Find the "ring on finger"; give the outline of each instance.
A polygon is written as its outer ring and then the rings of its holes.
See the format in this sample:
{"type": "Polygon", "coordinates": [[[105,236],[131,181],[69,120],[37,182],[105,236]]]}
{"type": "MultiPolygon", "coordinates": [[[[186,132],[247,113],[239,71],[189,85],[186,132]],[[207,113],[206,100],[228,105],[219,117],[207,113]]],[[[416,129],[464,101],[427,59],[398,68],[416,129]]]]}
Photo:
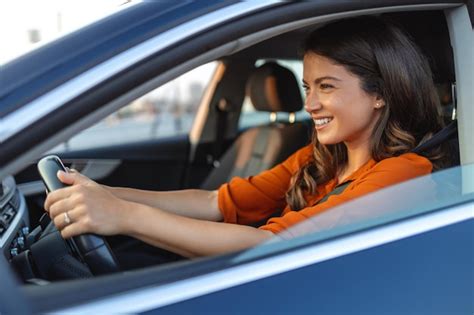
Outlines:
{"type": "Polygon", "coordinates": [[[71,219],[69,215],[68,216],[68,212],[64,212],[64,222],[67,226],[68,225],[71,223],[71,219]]]}

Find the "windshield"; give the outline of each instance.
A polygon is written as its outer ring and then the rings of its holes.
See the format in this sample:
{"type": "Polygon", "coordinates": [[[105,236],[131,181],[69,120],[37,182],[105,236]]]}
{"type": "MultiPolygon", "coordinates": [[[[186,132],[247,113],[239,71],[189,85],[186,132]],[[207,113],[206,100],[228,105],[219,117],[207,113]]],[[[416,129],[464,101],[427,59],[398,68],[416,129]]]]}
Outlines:
{"type": "Polygon", "coordinates": [[[235,258],[235,262],[241,262],[254,259],[268,254],[310,244],[384,225],[390,223],[442,210],[474,200],[474,163],[460,167],[452,168],[421,177],[390,187],[383,189],[332,209],[315,216],[281,233],[271,241],[244,252],[235,258]]]}
{"type": "MultiPolygon", "coordinates": [[[[2,45],[2,52],[0,55],[0,65],[41,46],[59,37],[61,37],[111,14],[131,5],[132,1],[123,0],[93,1],[95,0],[72,1],[42,0],[43,1],[29,0],[15,0],[4,3],[0,12],[2,23],[5,27],[8,27],[8,32],[2,32],[2,39],[4,43],[8,43],[8,45],[2,45]]],[[[134,4],[139,1],[133,1],[134,4]]]]}

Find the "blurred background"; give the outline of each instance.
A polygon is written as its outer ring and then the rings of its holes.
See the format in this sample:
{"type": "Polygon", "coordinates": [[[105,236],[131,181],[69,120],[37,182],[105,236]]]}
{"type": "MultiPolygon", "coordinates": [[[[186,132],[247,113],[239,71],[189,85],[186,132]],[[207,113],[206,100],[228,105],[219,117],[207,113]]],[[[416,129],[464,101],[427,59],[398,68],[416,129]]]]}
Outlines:
{"type": "MultiPolygon", "coordinates": [[[[92,127],[66,142],[54,150],[84,149],[117,143],[141,141],[184,134],[189,132],[198,106],[205,88],[216,67],[216,63],[211,63],[195,69],[183,75],[136,100],[92,127]]],[[[0,51],[0,66],[26,53],[65,35],[134,4],[141,1],[111,0],[0,0],[0,39],[2,43],[0,51]]],[[[7,79],[2,76],[0,67],[0,82],[7,79]]]]}

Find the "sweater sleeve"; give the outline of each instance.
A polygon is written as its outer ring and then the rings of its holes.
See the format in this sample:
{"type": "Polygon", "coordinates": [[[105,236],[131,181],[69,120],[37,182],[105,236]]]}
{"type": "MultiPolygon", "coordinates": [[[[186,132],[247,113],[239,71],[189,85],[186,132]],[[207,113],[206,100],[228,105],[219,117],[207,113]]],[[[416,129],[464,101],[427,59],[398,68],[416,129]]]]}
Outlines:
{"type": "Polygon", "coordinates": [[[286,205],[285,195],[290,183],[292,174],[311,158],[312,146],[306,146],[292,155],[285,161],[269,170],[263,172],[258,175],[245,178],[235,177],[228,183],[221,186],[218,191],[218,204],[221,212],[226,223],[251,224],[267,218],[275,212],[283,209],[286,205]]]}
{"type": "Polygon", "coordinates": [[[400,156],[386,159],[378,163],[368,171],[362,174],[351,183],[341,194],[330,196],[326,201],[316,205],[307,207],[299,211],[289,211],[284,216],[270,219],[266,225],[260,227],[261,229],[268,230],[274,233],[278,233],[294,225],[331,208],[385,187],[417,177],[431,173],[432,169],[432,164],[428,159],[412,153],[408,153],[400,156]]]}

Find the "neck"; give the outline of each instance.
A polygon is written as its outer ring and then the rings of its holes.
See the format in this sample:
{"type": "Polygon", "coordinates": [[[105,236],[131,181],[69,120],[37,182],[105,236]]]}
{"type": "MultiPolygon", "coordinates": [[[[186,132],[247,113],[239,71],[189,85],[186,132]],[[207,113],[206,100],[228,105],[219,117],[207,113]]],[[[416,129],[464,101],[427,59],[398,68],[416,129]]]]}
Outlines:
{"type": "Polygon", "coordinates": [[[369,142],[357,145],[349,143],[345,143],[347,149],[348,157],[348,161],[344,169],[340,172],[338,176],[339,182],[341,182],[347,177],[357,170],[371,159],[370,149],[369,142]]]}

